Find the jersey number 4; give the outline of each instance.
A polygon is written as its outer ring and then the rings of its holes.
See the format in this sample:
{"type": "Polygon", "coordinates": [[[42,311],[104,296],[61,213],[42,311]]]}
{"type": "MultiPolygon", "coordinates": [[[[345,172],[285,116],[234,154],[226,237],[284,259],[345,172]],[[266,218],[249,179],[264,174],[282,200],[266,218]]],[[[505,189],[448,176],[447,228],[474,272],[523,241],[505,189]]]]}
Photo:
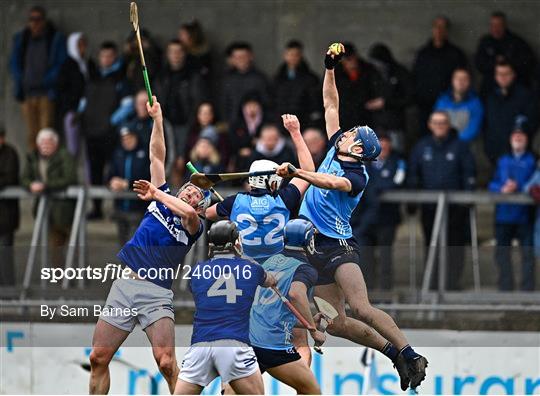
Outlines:
{"type": "Polygon", "coordinates": [[[242,290],[236,288],[236,281],[234,277],[230,276],[229,278],[221,277],[215,281],[207,291],[207,296],[209,297],[226,296],[226,303],[237,303],[237,296],[242,296],[242,290]],[[222,288],[223,284],[225,286],[222,288]]]}
{"type": "MultiPolygon", "coordinates": [[[[248,214],[240,214],[237,218],[238,223],[246,222],[250,223],[248,227],[240,231],[241,239],[243,244],[249,246],[260,246],[262,241],[260,237],[255,237],[251,239],[247,239],[248,236],[256,232],[259,225],[254,217],[248,214]]],[[[282,237],[280,236],[276,237],[277,234],[282,231],[285,225],[285,216],[279,213],[275,213],[264,217],[263,222],[264,225],[270,224],[274,221],[277,221],[277,225],[264,237],[264,245],[271,245],[282,242],[282,237]]]]}

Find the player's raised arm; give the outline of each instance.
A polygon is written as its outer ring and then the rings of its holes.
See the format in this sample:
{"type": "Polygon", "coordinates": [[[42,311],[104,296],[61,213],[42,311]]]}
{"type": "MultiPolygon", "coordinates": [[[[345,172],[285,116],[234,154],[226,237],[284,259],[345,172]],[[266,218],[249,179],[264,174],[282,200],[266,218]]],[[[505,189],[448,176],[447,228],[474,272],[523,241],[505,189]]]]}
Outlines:
{"type": "Polygon", "coordinates": [[[282,163],[276,171],[276,174],[282,177],[287,178],[295,177],[303,180],[320,188],[333,190],[337,190],[345,192],[351,192],[353,188],[351,181],[347,178],[328,174],[309,171],[298,169],[294,172],[290,172],[290,163],[282,163]]]}
{"type": "Polygon", "coordinates": [[[339,43],[334,43],[329,47],[324,60],[326,70],[323,83],[323,101],[325,112],[326,131],[329,139],[340,129],[339,118],[339,96],[335,81],[334,67],[338,64],[345,51],[343,44],[339,43]]]}
{"type": "Polygon", "coordinates": [[[153,105],[146,104],[148,113],[153,118],[153,126],[151,135],[149,151],[150,161],[150,166],[151,182],[156,186],[162,186],[165,182],[165,166],[166,148],[164,135],[162,111],[160,105],[155,96],[153,96],[153,105]]]}
{"type": "Polygon", "coordinates": [[[181,199],[166,193],[158,188],[152,183],[145,180],[138,180],[134,182],[133,190],[137,193],[139,198],[146,201],[156,200],[162,203],[169,208],[172,212],[180,217],[182,222],[182,226],[192,235],[196,234],[199,228],[200,222],[197,211],[190,205],[181,199]]]}
{"type": "MultiPolygon", "coordinates": [[[[299,162],[300,168],[310,171],[315,171],[315,165],[311,154],[302,136],[300,129],[300,124],[298,119],[295,115],[287,114],[283,114],[282,118],[284,126],[290,134],[296,150],[299,162]]],[[[290,182],[297,187],[301,195],[305,192],[309,186],[309,183],[299,178],[295,178],[290,182]]]]}

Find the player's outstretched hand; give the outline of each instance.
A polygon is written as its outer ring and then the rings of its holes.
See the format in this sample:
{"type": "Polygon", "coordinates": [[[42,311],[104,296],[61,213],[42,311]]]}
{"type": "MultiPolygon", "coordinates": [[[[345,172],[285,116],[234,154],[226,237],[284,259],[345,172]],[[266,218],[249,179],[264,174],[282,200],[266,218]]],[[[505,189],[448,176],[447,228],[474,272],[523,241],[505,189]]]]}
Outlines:
{"type": "Polygon", "coordinates": [[[149,201],[154,200],[155,195],[158,190],[153,184],[148,181],[144,180],[138,180],[133,183],[133,189],[137,194],[138,198],[145,201],[149,201]]]}
{"type": "Polygon", "coordinates": [[[331,70],[338,64],[345,53],[345,46],[341,43],[332,43],[329,47],[326,53],[324,61],[326,69],[331,70]]]}
{"type": "Polygon", "coordinates": [[[291,135],[296,134],[301,134],[300,129],[300,124],[298,119],[295,115],[289,114],[283,114],[282,116],[283,124],[285,128],[291,135]]]}
{"type": "Polygon", "coordinates": [[[276,174],[281,177],[286,178],[291,178],[296,177],[298,173],[296,168],[291,164],[289,162],[285,162],[278,166],[276,170],[276,174]]]}
{"type": "Polygon", "coordinates": [[[311,336],[315,342],[315,346],[322,346],[326,340],[326,334],[318,330],[314,330],[309,332],[311,336]]]}
{"type": "Polygon", "coordinates": [[[148,113],[153,120],[162,120],[162,112],[160,104],[157,100],[156,96],[152,96],[153,100],[153,104],[151,107],[148,101],[146,104],[146,106],[148,113]]]}

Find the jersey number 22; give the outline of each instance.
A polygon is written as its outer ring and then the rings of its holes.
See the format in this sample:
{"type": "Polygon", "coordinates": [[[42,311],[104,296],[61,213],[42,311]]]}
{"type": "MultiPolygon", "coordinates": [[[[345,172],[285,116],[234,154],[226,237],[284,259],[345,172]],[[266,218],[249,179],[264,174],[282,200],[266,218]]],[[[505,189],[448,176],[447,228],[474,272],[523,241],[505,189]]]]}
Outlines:
{"type": "MultiPolygon", "coordinates": [[[[238,224],[246,221],[250,224],[248,227],[240,231],[242,243],[248,246],[256,246],[261,245],[261,237],[255,237],[252,239],[247,239],[248,236],[254,233],[259,225],[254,217],[248,214],[240,214],[237,218],[238,224]]],[[[264,217],[263,224],[266,225],[271,223],[277,220],[277,224],[264,238],[264,245],[272,245],[282,241],[282,237],[276,237],[276,234],[283,230],[285,223],[285,216],[279,213],[275,213],[264,217]]]]}

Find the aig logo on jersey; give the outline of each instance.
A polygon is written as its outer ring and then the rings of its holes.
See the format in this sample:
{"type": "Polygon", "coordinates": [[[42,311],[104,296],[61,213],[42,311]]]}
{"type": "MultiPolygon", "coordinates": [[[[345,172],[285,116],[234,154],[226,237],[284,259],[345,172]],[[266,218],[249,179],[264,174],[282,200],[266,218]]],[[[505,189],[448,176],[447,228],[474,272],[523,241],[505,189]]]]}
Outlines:
{"type": "Polygon", "coordinates": [[[255,211],[265,212],[269,210],[270,203],[267,197],[252,197],[251,203],[250,204],[251,208],[255,211]]]}

